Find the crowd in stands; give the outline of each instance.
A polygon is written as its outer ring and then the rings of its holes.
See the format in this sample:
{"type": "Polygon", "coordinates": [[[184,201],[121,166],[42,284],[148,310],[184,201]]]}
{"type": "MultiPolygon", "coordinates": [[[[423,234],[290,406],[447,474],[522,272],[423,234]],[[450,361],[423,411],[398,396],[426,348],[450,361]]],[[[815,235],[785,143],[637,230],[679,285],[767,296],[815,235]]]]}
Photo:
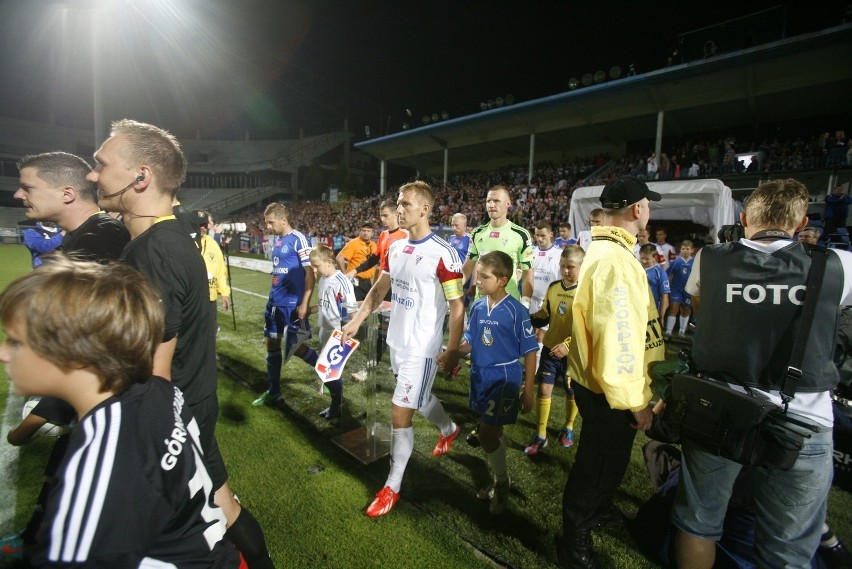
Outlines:
{"type": "MultiPolygon", "coordinates": [[[[439,226],[449,226],[454,213],[467,215],[469,228],[487,222],[487,214],[481,206],[481,199],[487,189],[498,184],[506,185],[512,193],[515,205],[510,213],[511,220],[527,228],[542,220],[548,220],[555,226],[568,220],[571,194],[576,187],[604,184],[618,176],[629,175],[650,180],[671,180],[725,176],[740,173],[758,172],[767,174],[852,165],[852,140],[841,129],[832,134],[828,131],[806,138],[800,137],[790,140],[764,139],[760,142],[730,136],[716,139],[688,140],[672,143],[658,157],[652,152],[640,152],[618,157],[600,154],[561,163],[542,162],[535,165],[531,183],[527,183],[527,167],[523,165],[506,166],[490,171],[464,171],[450,174],[445,186],[441,176],[425,176],[424,180],[435,190],[436,202],[432,223],[439,226]],[[749,153],[754,155],[747,165],[736,156],[749,153]]],[[[364,221],[371,221],[379,229],[378,210],[382,195],[340,202],[306,201],[289,204],[299,229],[323,237],[341,234],[348,239],[356,235],[364,221]]],[[[228,221],[246,222],[250,233],[259,239],[264,232],[262,209],[229,217],[228,221]]],[[[397,188],[390,188],[388,194],[394,196],[397,188]]]]}

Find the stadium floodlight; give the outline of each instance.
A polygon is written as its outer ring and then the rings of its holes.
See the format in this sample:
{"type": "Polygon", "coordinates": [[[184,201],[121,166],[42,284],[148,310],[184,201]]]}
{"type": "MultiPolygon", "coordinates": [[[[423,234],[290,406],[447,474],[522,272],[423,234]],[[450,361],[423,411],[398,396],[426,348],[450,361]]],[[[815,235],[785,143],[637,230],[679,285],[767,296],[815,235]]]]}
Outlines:
{"type": "Polygon", "coordinates": [[[491,109],[495,107],[495,103],[496,104],[494,99],[489,99],[487,102],[488,108],[491,109]]]}
{"type": "Polygon", "coordinates": [[[505,101],[506,105],[510,105],[514,104],[515,100],[513,95],[512,94],[508,94],[507,96],[506,94],[505,101]]]}
{"type": "Polygon", "coordinates": [[[609,75],[610,79],[615,80],[621,77],[622,71],[621,67],[616,65],[617,66],[612,66],[609,71],[609,75]]]}
{"type": "Polygon", "coordinates": [[[575,77],[571,77],[568,82],[568,86],[570,90],[573,90],[579,87],[580,83],[579,80],[575,77]]]}
{"type": "Polygon", "coordinates": [[[410,109],[406,108],[405,111],[406,116],[410,118],[411,116],[412,118],[412,111],[410,109]]]}
{"type": "Polygon", "coordinates": [[[606,78],[606,74],[602,70],[598,70],[594,75],[594,82],[598,84],[604,82],[606,78]]]}
{"type": "Polygon", "coordinates": [[[504,103],[504,99],[502,97],[498,97],[495,99],[495,103],[496,107],[502,107],[504,103]]]}
{"type": "Polygon", "coordinates": [[[430,120],[430,119],[429,115],[424,115],[422,118],[423,125],[424,124],[429,124],[430,120]]]}
{"type": "Polygon", "coordinates": [[[584,86],[588,86],[592,85],[594,81],[594,77],[591,73],[587,73],[582,76],[582,83],[584,86]]]}
{"type": "Polygon", "coordinates": [[[438,122],[439,118],[439,117],[438,113],[432,113],[431,117],[431,121],[434,122],[438,122]]]}
{"type": "Polygon", "coordinates": [[[405,122],[403,122],[402,125],[402,130],[408,130],[410,127],[409,123],[405,122]]]}
{"type": "Polygon", "coordinates": [[[448,111],[442,111],[441,115],[441,119],[443,120],[447,120],[449,119],[449,115],[448,111]]]}
{"type": "Polygon", "coordinates": [[[486,102],[482,102],[481,101],[480,106],[481,111],[485,111],[489,108],[488,107],[486,102]]]}

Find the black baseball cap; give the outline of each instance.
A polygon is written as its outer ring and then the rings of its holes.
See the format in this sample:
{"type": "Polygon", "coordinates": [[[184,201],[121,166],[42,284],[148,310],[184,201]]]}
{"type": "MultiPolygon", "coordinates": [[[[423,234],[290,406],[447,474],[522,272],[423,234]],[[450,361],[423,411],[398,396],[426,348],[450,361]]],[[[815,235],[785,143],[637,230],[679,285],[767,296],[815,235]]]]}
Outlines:
{"type": "Polygon", "coordinates": [[[662,196],[658,193],[650,190],[645,182],[637,178],[628,176],[622,176],[608,183],[604,188],[600,197],[600,201],[604,209],[619,209],[634,204],[647,197],[651,201],[660,201],[662,196]]]}
{"type": "Polygon", "coordinates": [[[193,210],[192,214],[198,226],[208,226],[208,216],[206,212],[202,210],[193,210]]]}

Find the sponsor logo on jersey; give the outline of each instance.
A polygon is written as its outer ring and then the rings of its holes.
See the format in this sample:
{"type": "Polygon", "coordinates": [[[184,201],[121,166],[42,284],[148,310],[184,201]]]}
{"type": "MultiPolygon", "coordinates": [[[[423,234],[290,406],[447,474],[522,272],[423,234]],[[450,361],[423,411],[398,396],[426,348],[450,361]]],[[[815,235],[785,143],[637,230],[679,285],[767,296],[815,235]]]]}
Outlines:
{"type": "Polygon", "coordinates": [[[489,235],[490,238],[499,238],[500,236],[500,232],[498,231],[491,231],[489,235]]]}
{"type": "Polygon", "coordinates": [[[405,309],[409,310],[413,308],[415,303],[413,299],[409,297],[402,297],[396,294],[397,293],[392,293],[392,300],[397,303],[404,307],[405,309]]]}
{"type": "Polygon", "coordinates": [[[533,337],[534,333],[534,329],[529,319],[525,319],[522,323],[522,326],[524,331],[525,337],[530,338],[528,337],[533,337]]]}
{"type": "Polygon", "coordinates": [[[481,339],[482,343],[486,346],[491,346],[494,342],[494,340],[491,329],[489,326],[484,327],[481,339]]]}
{"type": "Polygon", "coordinates": [[[403,253],[406,254],[410,254],[414,252],[415,248],[416,247],[412,245],[408,245],[404,247],[403,253]]]}
{"type": "Polygon", "coordinates": [[[547,256],[547,252],[543,250],[539,250],[538,256],[540,257],[544,257],[547,256]]]}

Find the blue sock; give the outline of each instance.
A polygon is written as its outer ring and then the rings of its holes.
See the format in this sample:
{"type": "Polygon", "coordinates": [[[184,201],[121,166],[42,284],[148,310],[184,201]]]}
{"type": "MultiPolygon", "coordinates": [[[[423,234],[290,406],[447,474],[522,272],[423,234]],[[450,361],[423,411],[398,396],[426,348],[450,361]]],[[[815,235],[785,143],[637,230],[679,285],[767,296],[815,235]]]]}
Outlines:
{"type": "Polygon", "coordinates": [[[305,353],[301,357],[306,363],[312,367],[314,367],[318,360],[318,353],[310,348],[306,348],[305,353]]]}
{"type": "Polygon", "coordinates": [[[272,395],[280,395],[280,375],[282,364],[282,354],[280,350],[272,352],[268,352],[266,360],[267,366],[267,377],[269,385],[269,393],[272,395]]]}
{"type": "Polygon", "coordinates": [[[342,403],[342,398],[343,384],[342,380],[337,380],[325,383],[325,385],[329,391],[331,396],[331,408],[334,410],[339,410],[342,403]]]}

